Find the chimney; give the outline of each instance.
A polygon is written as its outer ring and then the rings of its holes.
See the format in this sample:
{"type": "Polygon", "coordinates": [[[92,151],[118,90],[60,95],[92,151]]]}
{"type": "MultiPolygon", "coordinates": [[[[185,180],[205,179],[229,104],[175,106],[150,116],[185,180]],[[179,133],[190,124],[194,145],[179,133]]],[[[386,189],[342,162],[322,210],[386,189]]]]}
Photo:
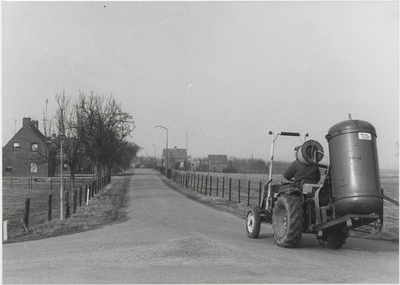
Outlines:
{"type": "Polygon", "coordinates": [[[23,126],[21,127],[29,127],[31,124],[31,118],[27,117],[29,118],[23,118],[23,126]]]}
{"type": "Polygon", "coordinates": [[[35,126],[38,130],[38,121],[36,120],[31,120],[31,125],[35,126]]]}

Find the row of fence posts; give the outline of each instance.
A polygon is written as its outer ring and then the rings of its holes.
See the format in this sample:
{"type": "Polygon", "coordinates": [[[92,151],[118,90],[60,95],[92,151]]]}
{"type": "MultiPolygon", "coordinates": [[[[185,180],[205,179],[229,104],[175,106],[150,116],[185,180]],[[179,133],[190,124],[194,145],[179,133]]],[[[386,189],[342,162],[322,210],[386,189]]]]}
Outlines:
{"type": "MultiPolygon", "coordinates": [[[[94,197],[94,195],[99,193],[105,186],[111,182],[111,174],[92,181],[90,183],[73,190],[72,193],[72,204],[73,202],[72,213],[74,214],[76,213],[77,205],[82,206],[82,200],[88,206],[90,199],[94,197]]],[[[21,220],[21,223],[27,233],[29,230],[29,217],[30,201],[29,197],[25,199],[25,205],[24,216],[21,220]]],[[[69,196],[69,192],[67,190],[64,194],[64,216],[66,219],[70,218],[69,196]]],[[[52,217],[52,196],[51,193],[48,197],[48,202],[47,221],[51,221],[52,217]]],[[[8,221],[3,221],[3,239],[7,241],[7,227],[8,221]]]]}
{"type": "MultiPolygon", "coordinates": [[[[208,175],[202,175],[189,172],[180,172],[176,171],[173,177],[173,181],[188,189],[194,190],[198,193],[203,194],[203,184],[204,186],[204,195],[212,196],[212,181],[213,177],[208,175]],[[197,177],[197,184],[196,181],[196,175],[197,177]]],[[[228,200],[232,202],[232,178],[226,178],[230,180],[229,181],[228,186],[226,190],[228,190],[228,200]]],[[[247,188],[247,206],[251,205],[250,204],[250,185],[251,181],[248,179],[247,188]]],[[[222,189],[221,197],[225,199],[225,177],[222,177],[222,189]]],[[[238,198],[237,202],[240,203],[241,193],[241,181],[242,180],[238,179],[238,198]]],[[[259,182],[258,200],[258,204],[260,204],[262,192],[262,182],[259,182]]],[[[219,196],[219,177],[217,177],[215,190],[217,191],[215,196],[219,196]]]]}

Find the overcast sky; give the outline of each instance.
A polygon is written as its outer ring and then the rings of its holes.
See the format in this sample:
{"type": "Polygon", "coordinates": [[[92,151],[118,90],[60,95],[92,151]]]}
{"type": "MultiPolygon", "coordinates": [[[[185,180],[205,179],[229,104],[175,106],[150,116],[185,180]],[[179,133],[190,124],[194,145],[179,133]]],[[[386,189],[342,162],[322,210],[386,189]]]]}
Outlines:
{"type": "MultiPolygon", "coordinates": [[[[133,114],[136,126],[130,139],[145,149],[138,154],[153,156],[155,143],[158,157],[165,146],[166,132],[162,129],[155,131],[156,124],[168,128],[169,147],[185,148],[187,135],[189,156],[203,157],[209,154],[225,154],[229,157],[260,158],[268,161],[270,153],[270,137],[267,131],[307,132],[328,151],[325,135],[334,124],[347,120],[349,114],[355,119],[368,121],[376,128],[380,167],[398,167],[399,109],[399,25],[398,2],[195,2],[13,2],[3,1],[2,102],[2,137],[4,146],[21,127],[23,116],[38,120],[41,128],[47,98],[48,118],[55,113],[55,94],[63,91],[74,99],[81,91],[107,95],[112,93],[125,111],[133,114]]],[[[279,137],[275,159],[292,160],[294,147],[300,143],[299,138],[279,137]]]]}

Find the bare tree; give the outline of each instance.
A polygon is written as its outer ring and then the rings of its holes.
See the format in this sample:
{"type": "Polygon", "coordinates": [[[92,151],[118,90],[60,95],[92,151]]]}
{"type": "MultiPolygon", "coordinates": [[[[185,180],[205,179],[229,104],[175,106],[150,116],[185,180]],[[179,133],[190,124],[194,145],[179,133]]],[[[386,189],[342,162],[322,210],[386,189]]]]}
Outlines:
{"type": "Polygon", "coordinates": [[[76,112],[70,98],[65,95],[65,90],[61,94],[57,94],[55,99],[57,106],[54,125],[58,131],[59,137],[54,141],[56,145],[60,148],[61,147],[60,136],[64,136],[65,140],[63,142],[63,148],[62,150],[65,156],[64,162],[68,165],[70,173],[70,177],[71,189],[75,189],[75,177],[76,169],[79,160],[82,154],[82,143],[77,137],[77,121],[76,112]]]}
{"type": "Polygon", "coordinates": [[[95,95],[93,92],[88,96],[81,92],[78,100],[75,105],[77,121],[77,134],[78,138],[83,144],[85,155],[90,158],[94,165],[93,177],[97,178],[101,176],[110,174],[112,166],[115,161],[117,151],[125,142],[126,137],[130,135],[134,128],[134,122],[132,117],[129,113],[123,112],[120,104],[117,104],[111,93],[110,97],[95,95]]]}

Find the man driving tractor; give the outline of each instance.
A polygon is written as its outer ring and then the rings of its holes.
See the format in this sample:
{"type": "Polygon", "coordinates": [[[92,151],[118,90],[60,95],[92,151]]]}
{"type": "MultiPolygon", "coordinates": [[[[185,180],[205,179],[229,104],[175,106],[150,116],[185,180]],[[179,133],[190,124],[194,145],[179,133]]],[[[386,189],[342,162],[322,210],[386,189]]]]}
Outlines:
{"type": "Polygon", "coordinates": [[[301,146],[297,146],[294,150],[296,159],[283,174],[284,178],[295,183],[296,188],[301,189],[304,183],[309,183],[313,184],[318,183],[321,177],[320,174],[319,167],[305,164],[299,161],[298,156],[298,152],[301,146]]]}

